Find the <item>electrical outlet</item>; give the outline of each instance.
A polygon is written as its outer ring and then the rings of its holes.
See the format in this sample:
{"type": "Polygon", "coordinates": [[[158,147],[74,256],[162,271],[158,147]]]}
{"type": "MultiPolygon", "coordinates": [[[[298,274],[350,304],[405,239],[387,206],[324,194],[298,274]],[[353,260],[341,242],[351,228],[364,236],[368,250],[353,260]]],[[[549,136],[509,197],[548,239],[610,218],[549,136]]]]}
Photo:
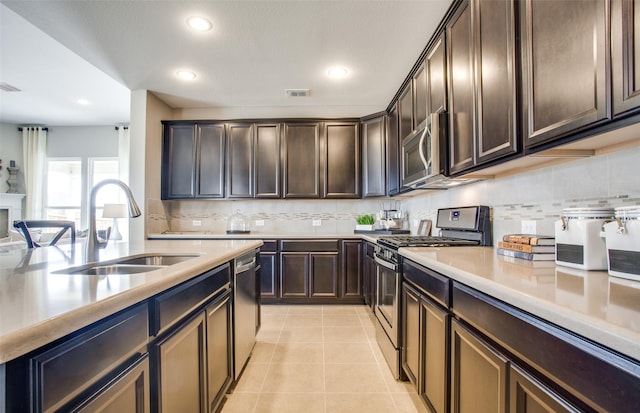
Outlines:
{"type": "Polygon", "coordinates": [[[536,234],[536,221],[532,220],[524,220],[522,221],[521,222],[521,233],[526,234],[536,234]]]}
{"type": "Polygon", "coordinates": [[[192,224],[194,227],[203,225],[201,220],[194,220],[193,219],[192,224]]]}
{"type": "Polygon", "coordinates": [[[255,223],[256,226],[264,226],[265,222],[264,220],[256,220],[255,223]]]}
{"type": "Polygon", "coordinates": [[[317,227],[321,226],[322,224],[322,223],[321,219],[313,219],[312,222],[312,226],[317,227]]]}

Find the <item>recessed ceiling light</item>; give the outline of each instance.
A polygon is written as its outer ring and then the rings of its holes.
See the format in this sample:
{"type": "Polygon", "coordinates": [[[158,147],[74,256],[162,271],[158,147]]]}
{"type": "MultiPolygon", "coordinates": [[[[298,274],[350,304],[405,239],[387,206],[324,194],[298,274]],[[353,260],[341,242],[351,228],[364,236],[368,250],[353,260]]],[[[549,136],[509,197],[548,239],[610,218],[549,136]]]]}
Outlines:
{"type": "Polygon", "coordinates": [[[331,78],[336,79],[340,79],[346,77],[348,73],[347,69],[343,67],[331,67],[327,72],[328,76],[331,78]]]}
{"type": "Polygon", "coordinates": [[[82,98],[77,100],[77,103],[83,105],[88,105],[90,102],[87,100],[82,98]]]}
{"type": "Polygon", "coordinates": [[[196,16],[192,16],[187,19],[187,25],[193,29],[199,31],[206,31],[211,30],[213,26],[211,22],[207,19],[202,17],[196,16]]]}
{"type": "Polygon", "coordinates": [[[176,72],[176,75],[180,78],[184,80],[192,80],[196,78],[196,74],[193,72],[185,70],[180,70],[176,72]]]}

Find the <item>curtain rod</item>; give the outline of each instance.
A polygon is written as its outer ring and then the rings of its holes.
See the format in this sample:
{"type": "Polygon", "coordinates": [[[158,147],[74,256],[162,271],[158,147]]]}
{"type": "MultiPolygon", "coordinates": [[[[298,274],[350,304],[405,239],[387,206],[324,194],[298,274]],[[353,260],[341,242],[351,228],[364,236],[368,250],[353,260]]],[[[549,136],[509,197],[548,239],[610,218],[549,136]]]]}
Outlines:
{"type": "MultiPolygon", "coordinates": [[[[18,131],[23,131],[23,128],[22,127],[18,127],[18,131]]],[[[45,127],[43,128],[42,129],[42,130],[47,131],[49,130],[47,129],[49,128],[45,127]]],[[[29,127],[26,128],[27,130],[31,128],[29,127]]],[[[33,129],[36,129],[34,126],[33,129]]]]}

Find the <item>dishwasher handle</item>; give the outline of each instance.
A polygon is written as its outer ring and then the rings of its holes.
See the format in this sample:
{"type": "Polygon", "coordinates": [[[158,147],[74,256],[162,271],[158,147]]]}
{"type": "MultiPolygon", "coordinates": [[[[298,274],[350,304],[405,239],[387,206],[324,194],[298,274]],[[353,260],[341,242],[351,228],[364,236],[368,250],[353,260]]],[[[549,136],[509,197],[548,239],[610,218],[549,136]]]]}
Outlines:
{"type": "Polygon", "coordinates": [[[256,262],[255,255],[249,262],[245,262],[237,261],[236,264],[235,269],[235,273],[238,274],[249,270],[255,267],[256,262]]]}

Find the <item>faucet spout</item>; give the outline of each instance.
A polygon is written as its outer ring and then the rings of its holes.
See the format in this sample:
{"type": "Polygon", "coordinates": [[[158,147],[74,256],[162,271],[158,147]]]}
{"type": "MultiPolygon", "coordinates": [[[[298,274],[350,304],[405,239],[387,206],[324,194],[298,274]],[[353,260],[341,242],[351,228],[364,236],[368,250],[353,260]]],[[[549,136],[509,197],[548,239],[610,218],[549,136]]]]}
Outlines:
{"type": "Polygon", "coordinates": [[[141,212],[133,196],[131,189],[122,181],[114,179],[108,179],[98,183],[92,188],[90,196],[89,215],[89,225],[86,248],[86,262],[99,261],[99,249],[106,247],[108,240],[102,241],[98,240],[96,225],[96,202],[97,192],[103,187],[110,184],[118,186],[124,191],[127,198],[129,214],[133,218],[141,216],[141,212]]]}

